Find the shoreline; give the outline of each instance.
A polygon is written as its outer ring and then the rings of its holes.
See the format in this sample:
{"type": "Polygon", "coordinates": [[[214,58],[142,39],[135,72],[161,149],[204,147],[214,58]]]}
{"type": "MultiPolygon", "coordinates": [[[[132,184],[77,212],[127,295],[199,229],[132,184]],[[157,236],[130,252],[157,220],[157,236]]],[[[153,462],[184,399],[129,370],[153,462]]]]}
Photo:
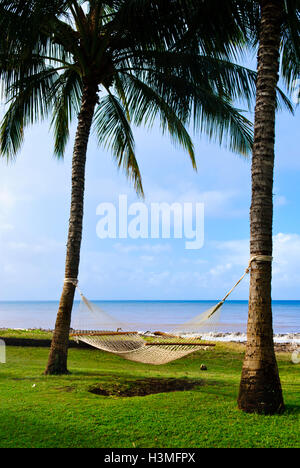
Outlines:
{"type": "MultiPolygon", "coordinates": [[[[19,346],[48,347],[51,343],[51,339],[44,339],[40,337],[35,338],[35,337],[28,338],[19,336],[13,337],[7,337],[5,336],[1,337],[1,331],[24,332],[24,333],[29,332],[53,333],[53,329],[31,328],[0,328],[0,339],[3,339],[8,346],[19,346]]],[[[181,334],[182,337],[191,338],[198,338],[202,340],[207,341],[226,343],[232,343],[239,344],[246,347],[247,336],[246,333],[240,332],[209,332],[207,333],[185,333],[181,334]]],[[[296,333],[274,334],[274,347],[276,352],[292,352],[300,348],[300,333],[294,332],[296,333]]],[[[77,343],[71,339],[69,342],[69,347],[76,347],[94,349],[82,342],[77,343]]],[[[147,333],[148,337],[152,335],[152,333],[147,333]]],[[[139,331],[142,335],[146,332],[139,331]]]]}
{"type": "MultiPolygon", "coordinates": [[[[194,338],[198,337],[200,339],[212,341],[233,342],[238,342],[242,343],[247,341],[247,333],[238,331],[236,332],[225,331],[227,332],[218,331],[204,332],[198,332],[191,333],[187,332],[183,332],[179,334],[182,336],[188,338],[194,338]]],[[[274,333],[273,338],[275,344],[287,344],[285,343],[295,344],[300,346],[300,332],[291,332],[289,333],[274,333]]],[[[55,331],[50,328],[40,328],[38,327],[22,328],[0,327],[0,334],[2,330],[3,331],[32,332],[53,333],[55,331]]],[[[141,334],[145,334],[151,336],[152,332],[148,332],[141,330],[136,330],[141,334]]],[[[73,333],[80,330],[71,328],[70,330],[73,333]]],[[[160,332],[170,333],[167,331],[160,330],[160,332]]],[[[96,330],[88,330],[91,331],[98,331],[96,330]]]]}
{"type": "MultiPolygon", "coordinates": [[[[275,352],[293,353],[295,350],[300,349],[300,333],[290,333],[286,334],[273,334],[274,346],[275,352]]],[[[237,343],[246,347],[247,341],[247,334],[238,332],[236,333],[209,333],[201,335],[203,340],[208,340],[216,342],[229,343],[237,343]]]]}
{"type": "MultiPolygon", "coordinates": [[[[199,333],[199,336],[204,340],[217,341],[228,342],[226,341],[244,343],[247,341],[247,334],[243,332],[210,332],[206,333],[199,333]]],[[[300,332],[294,332],[290,333],[274,333],[273,338],[274,340],[274,344],[291,344],[300,345],[300,332]]],[[[190,336],[187,334],[183,334],[187,337],[190,336]]]]}

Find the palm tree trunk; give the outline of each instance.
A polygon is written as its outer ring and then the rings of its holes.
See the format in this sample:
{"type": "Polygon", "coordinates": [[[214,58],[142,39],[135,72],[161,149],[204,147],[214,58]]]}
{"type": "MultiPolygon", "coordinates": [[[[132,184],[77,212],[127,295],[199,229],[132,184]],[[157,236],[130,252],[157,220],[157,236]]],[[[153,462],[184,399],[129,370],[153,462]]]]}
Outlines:
{"type": "MultiPolygon", "coordinates": [[[[78,124],[74,148],[72,166],[72,187],[71,204],[67,248],[65,270],[65,278],[77,279],[78,275],[82,234],[85,180],[85,171],[87,148],[95,107],[98,98],[97,95],[98,87],[92,84],[85,84],[83,89],[81,109],[78,118],[78,124]]],[[[44,374],[64,374],[68,373],[67,366],[67,361],[70,325],[71,321],[71,315],[75,292],[75,285],[65,281],[63,288],[58,311],[49,357],[48,364],[44,374]]]]}
{"type": "MultiPolygon", "coordinates": [[[[258,56],[258,71],[255,116],[255,123],[252,165],[252,201],[250,213],[250,251],[251,257],[258,255],[272,256],[273,193],[276,95],[276,88],[279,76],[279,62],[282,16],[284,5],[283,0],[260,0],[261,12],[260,37],[258,56]]],[[[253,412],[265,414],[272,414],[283,411],[284,406],[277,364],[274,350],[272,316],[271,293],[272,266],[270,262],[253,261],[251,270],[246,354],[244,359],[238,401],[239,408],[247,412],[253,412]]]]}

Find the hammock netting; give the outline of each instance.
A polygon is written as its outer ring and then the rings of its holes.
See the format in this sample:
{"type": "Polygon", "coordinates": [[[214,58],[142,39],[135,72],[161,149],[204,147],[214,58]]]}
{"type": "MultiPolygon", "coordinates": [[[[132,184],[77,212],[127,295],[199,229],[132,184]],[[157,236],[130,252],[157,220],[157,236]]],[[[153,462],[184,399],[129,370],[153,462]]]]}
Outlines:
{"type": "Polygon", "coordinates": [[[177,325],[168,333],[154,331],[156,330],[153,324],[153,331],[149,330],[149,324],[123,322],[110,315],[98,306],[90,302],[82,295],[82,300],[73,327],[75,328],[71,335],[75,340],[84,342],[103,351],[115,354],[127,360],[148,364],[158,365],[167,363],[181,358],[201,349],[205,350],[215,344],[203,343],[199,337],[195,336],[201,332],[211,330],[214,325],[218,322],[220,310],[223,302],[198,315],[184,324],[177,325]],[[141,329],[146,331],[136,331],[141,329]]]}

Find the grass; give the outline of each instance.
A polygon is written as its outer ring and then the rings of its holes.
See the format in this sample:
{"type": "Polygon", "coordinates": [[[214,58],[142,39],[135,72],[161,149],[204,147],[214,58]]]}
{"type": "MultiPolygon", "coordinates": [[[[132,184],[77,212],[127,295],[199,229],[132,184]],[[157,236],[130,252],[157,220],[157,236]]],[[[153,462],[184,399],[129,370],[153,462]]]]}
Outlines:
{"type": "MultiPolygon", "coordinates": [[[[300,407],[299,394],[300,386],[299,365],[291,364],[290,354],[278,354],[278,361],[286,408],[285,414],[272,416],[249,415],[238,410],[236,404],[244,348],[239,345],[218,343],[216,347],[206,351],[200,351],[188,357],[163,366],[150,366],[130,362],[109,354],[87,349],[71,349],[69,353],[69,368],[72,373],[68,376],[44,376],[43,372],[48,354],[47,348],[7,347],[7,364],[0,364],[0,447],[57,447],[156,448],[237,447],[299,447],[299,421],[300,407]],[[122,385],[127,381],[141,380],[148,378],[178,378],[201,379],[203,385],[188,391],[155,394],[142,397],[99,396],[89,392],[89,388],[98,384],[108,386],[122,385]],[[200,372],[201,363],[206,363],[208,370],[200,372]]],[[[49,337],[37,332],[31,332],[38,338],[49,337]]],[[[9,331],[6,336],[16,336],[16,332],[9,331]]],[[[18,336],[33,337],[19,331],[18,336]]]]}
{"type": "Polygon", "coordinates": [[[19,329],[0,329],[0,336],[3,338],[18,338],[39,339],[51,339],[53,334],[49,331],[45,331],[38,329],[27,330],[19,329]]]}

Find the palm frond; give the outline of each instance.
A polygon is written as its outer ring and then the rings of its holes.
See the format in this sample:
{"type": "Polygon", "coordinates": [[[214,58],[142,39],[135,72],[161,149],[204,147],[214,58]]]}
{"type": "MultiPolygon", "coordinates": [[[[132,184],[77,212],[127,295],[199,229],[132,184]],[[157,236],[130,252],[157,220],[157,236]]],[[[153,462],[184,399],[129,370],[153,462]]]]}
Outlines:
{"type": "Polygon", "coordinates": [[[251,153],[253,141],[253,124],[243,115],[242,110],[235,108],[230,101],[213,93],[209,93],[207,89],[202,90],[199,86],[193,100],[194,115],[193,116],[195,132],[205,133],[212,141],[218,141],[220,145],[225,145],[233,152],[247,156],[251,153]]]}
{"type": "Polygon", "coordinates": [[[58,72],[54,69],[49,69],[28,77],[25,79],[18,80],[10,87],[8,95],[10,99],[8,103],[9,107],[5,114],[1,123],[0,140],[0,154],[9,158],[15,156],[21,145],[23,140],[25,126],[31,124],[44,120],[49,114],[52,109],[52,103],[50,97],[52,89],[58,77],[58,72]]]}
{"type": "Polygon", "coordinates": [[[229,61],[212,57],[188,53],[164,51],[146,51],[139,54],[137,57],[131,55],[129,65],[126,56],[120,58],[118,64],[118,71],[132,70],[134,74],[142,79],[146,76],[154,81],[156,76],[160,75],[160,81],[165,83],[166,89],[171,81],[179,78],[184,81],[193,82],[197,87],[197,83],[206,84],[214,88],[219,94],[226,93],[232,100],[241,99],[246,101],[249,107],[253,104],[255,96],[256,86],[256,72],[240,65],[229,61]]]}
{"type": "Polygon", "coordinates": [[[172,139],[176,144],[178,143],[188,152],[194,168],[196,169],[196,163],[193,143],[182,121],[178,116],[175,109],[163,97],[147,84],[133,75],[128,73],[120,74],[119,78],[122,82],[128,104],[129,112],[132,121],[137,125],[145,125],[152,126],[156,117],[160,119],[163,134],[167,129],[172,139]]]}
{"type": "Polygon", "coordinates": [[[281,72],[286,85],[289,91],[292,91],[296,81],[300,79],[300,0],[286,0],[285,7],[286,5],[286,16],[282,34],[281,53],[281,72]]]}
{"type": "Polygon", "coordinates": [[[108,95],[102,98],[96,110],[95,117],[95,128],[98,138],[99,143],[112,151],[113,156],[116,160],[119,167],[123,167],[129,179],[134,182],[134,186],[138,194],[144,197],[141,175],[135,154],[135,143],[130,124],[127,118],[126,113],[120,101],[110,91],[108,95]]]}
{"type": "Polygon", "coordinates": [[[55,141],[54,148],[54,152],[57,157],[63,157],[69,137],[69,127],[74,115],[79,114],[81,98],[82,90],[82,84],[78,74],[72,70],[67,70],[60,76],[55,85],[55,89],[52,90],[52,96],[54,103],[52,120],[51,124],[54,130],[55,141]]]}

